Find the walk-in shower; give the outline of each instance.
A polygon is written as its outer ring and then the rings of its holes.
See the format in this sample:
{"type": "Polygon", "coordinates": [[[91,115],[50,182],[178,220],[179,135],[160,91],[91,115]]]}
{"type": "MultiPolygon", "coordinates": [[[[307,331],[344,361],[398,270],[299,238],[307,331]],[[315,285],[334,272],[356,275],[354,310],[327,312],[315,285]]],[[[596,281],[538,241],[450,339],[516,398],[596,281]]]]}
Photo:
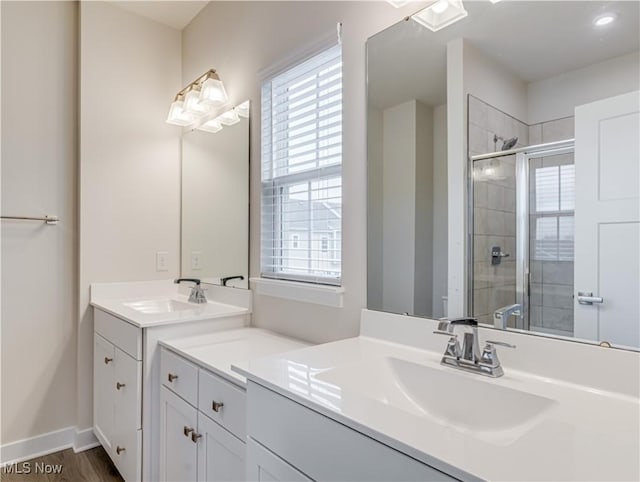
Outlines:
{"type": "Polygon", "coordinates": [[[573,336],[574,210],[575,206],[574,139],[516,148],[517,139],[496,139],[504,142],[499,152],[470,156],[469,203],[469,276],[468,299],[471,313],[483,323],[566,336],[573,336]]]}

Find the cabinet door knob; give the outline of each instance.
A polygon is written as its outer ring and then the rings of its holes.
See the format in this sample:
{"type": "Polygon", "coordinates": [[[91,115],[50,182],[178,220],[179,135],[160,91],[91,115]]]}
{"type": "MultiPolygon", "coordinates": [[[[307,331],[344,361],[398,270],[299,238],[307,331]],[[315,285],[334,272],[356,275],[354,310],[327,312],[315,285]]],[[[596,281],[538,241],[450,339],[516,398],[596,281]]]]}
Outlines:
{"type": "Polygon", "coordinates": [[[194,443],[197,443],[197,440],[202,437],[202,435],[197,433],[195,431],[191,433],[191,438],[194,443]]]}
{"type": "Polygon", "coordinates": [[[216,412],[220,412],[220,411],[224,405],[224,403],[222,402],[216,402],[215,399],[212,403],[212,410],[216,412]]]}
{"type": "Polygon", "coordinates": [[[168,376],[168,380],[171,384],[174,380],[178,379],[178,375],[169,373],[168,376]]]}
{"type": "Polygon", "coordinates": [[[121,452],[126,451],[126,448],[118,446],[117,445],[116,452],[119,456],[121,452]]]}
{"type": "Polygon", "coordinates": [[[184,426],[183,432],[185,437],[188,437],[190,433],[194,432],[194,429],[186,426],[184,426]]]}
{"type": "Polygon", "coordinates": [[[107,364],[113,361],[113,358],[105,357],[104,359],[104,363],[107,364]]]}
{"type": "Polygon", "coordinates": [[[116,386],[117,390],[119,390],[124,387],[126,386],[126,384],[118,382],[117,381],[116,386]]]}

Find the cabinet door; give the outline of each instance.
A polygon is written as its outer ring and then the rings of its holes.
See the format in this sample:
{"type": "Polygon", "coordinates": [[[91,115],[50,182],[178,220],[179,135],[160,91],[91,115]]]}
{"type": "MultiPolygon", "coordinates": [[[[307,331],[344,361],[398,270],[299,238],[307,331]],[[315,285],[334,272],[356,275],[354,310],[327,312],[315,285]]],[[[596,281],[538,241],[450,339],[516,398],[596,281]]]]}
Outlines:
{"type": "Polygon", "coordinates": [[[94,333],[94,431],[107,451],[111,452],[111,447],[114,428],[114,365],[115,349],[113,345],[99,335],[94,333]]]}
{"type": "Polygon", "coordinates": [[[161,390],[160,463],[160,481],[172,481],[188,482],[197,480],[198,453],[197,448],[197,410],[193,407],[163,386],[161,390]]]}
{"type": "Polygon", "coordinates": [[[198,416],[198,461],[198,482],[239,481],[246,480],[245,473],[245,444],[221,426],[200,412],[198,416]]]}
{"type": "Polygon", "coordinates": [[[123,351],[116,347],[114,361],[114,380],[112,386],[112,392],[114,396],[114,433],[112,443],[113,451],[112,456],[121,474],[126,481],[141,480],[141,444],[139,440],[141,436],[141,394],[142,362],[135,359],[123,351]]]}
{"type": "Polygon", "coordinates": [[[282,459],[249,437],[247,440],[247,462],[246,466],[247,474],[247,480],[265,482],[278,482],[283,481],[304,482],[313,480],[306,476],[282,459]]]}

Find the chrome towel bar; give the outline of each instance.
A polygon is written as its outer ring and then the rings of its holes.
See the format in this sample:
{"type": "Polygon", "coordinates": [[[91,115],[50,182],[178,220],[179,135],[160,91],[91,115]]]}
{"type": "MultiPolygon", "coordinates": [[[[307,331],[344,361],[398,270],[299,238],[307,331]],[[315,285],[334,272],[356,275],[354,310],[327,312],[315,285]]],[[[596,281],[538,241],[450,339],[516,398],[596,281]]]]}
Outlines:
{"type": "Polygon", "coordinates": [[[43,217],[36,217],[14,216],[0,216],[0,219],[5,220],[17,220],[38,221],[43,222],[49,225],[53,225],[57,224],[59,220],[58,216],[46,215],[43,217]]]}

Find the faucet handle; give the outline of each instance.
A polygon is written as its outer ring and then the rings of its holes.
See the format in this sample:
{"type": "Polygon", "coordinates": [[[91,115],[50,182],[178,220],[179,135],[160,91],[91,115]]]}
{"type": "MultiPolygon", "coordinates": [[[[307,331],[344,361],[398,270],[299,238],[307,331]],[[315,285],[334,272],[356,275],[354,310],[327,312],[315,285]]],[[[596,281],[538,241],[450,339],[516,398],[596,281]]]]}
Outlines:
{"type": "Polygon", "coordinates": [[[488,345],[498,346],[510,348],[516,348],[516,345],[510,344],[505,342],[493,341],[488,340],[484,342],[488,345]]]}
{"type": "Polygon", "coordinates": [[[448,336],[453,338],[457,338],[457,334],[451,332],[439,330],[435,330],[434,332],[433,330],[433,334],[442,335],[448,336]]]}

